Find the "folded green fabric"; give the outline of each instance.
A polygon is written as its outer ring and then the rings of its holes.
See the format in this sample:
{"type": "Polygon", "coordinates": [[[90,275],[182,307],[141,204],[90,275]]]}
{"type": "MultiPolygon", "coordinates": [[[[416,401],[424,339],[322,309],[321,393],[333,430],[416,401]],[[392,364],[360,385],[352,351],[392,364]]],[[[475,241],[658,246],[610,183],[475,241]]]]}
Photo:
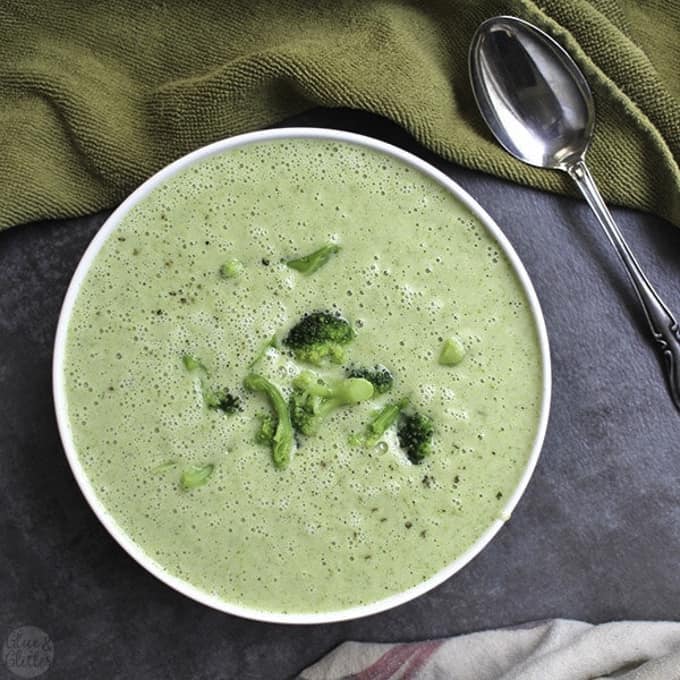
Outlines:
{"type": "Polygon", "coordinates": [[[590,154],[593,171],[608,201],[651,211],[680,226],[680,76],[680,2],[676,0],[542,0],[539,4],[523,0],[399,1],[220,0],[197,2],[182,0],[95,2],[88,0],[5,0],[0,7],[0,228],[40,218],[73,216],[115,205],[140,182],[173,159],[213,140],[268,125],[315,106],[360,108],[387,116],[409,130],[420,142],[447,159],[525,184],[557,192],[569,191],[567,179],[557,173],[530,168],[507,156],[489,136],[476,110],[467,79],[467,49],[474,30],[483,19],[501,13],[518,15],[542,27],[564,45],[584,70],[595,93],[598,118],[595,143],[590,154]]]}

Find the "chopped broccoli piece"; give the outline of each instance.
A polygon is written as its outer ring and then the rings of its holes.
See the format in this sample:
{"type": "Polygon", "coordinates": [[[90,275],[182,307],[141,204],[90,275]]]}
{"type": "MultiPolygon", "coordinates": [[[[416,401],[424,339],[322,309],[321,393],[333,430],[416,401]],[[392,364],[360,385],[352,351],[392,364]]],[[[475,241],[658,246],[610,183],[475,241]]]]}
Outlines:
{"type": "Polygon", "coordinates": [[[402,413],[397,431],[399,442],[401,447],[406,453],[410,461],[415,464],[420,464],[431,452],[431,444],[434,431],[432,422],[430,418],[421,414],[414,412],[409,413],[402,413]]]}
{"type": "Polygon", "coordinates": [[[295,430],[305,435],[311,435],[318,431],[321,421],[334,410],[342,406],[356,404],[371,398],[374,392],[373,384],[362,378],[346,378],[327,383],[310,371],[303,371],[293,381],[293,390],[289,402],[291,418],[295,430]]]}
{"type": "Polygon", "coordinates": [[[205,464],[207,465],[199,466],[191,465],[183,472],[180,481],[181,486],[185,490],[190,490],[203,485],[208,481],[214,470],[214,464],[205,464]]]}
{"type": "Polygon", "coordinates": [[[390,371],[385,367],[381,365],[375,365],[372,370],[364,367],[351,367],[347,369],[346,373],[348,377],[364,378],[373,384],[376,395],[385,393],[391,390],[393,385],[394,380],[390,371]]]}
{"type": "Polygon", "coordinates": [[[275,333],[260,349],[254,358],[248,366],[251,370],[255,368],[263,358],[269,348],[278,348],[278,341],[275,333]]]}
{"type": "Polygon", "coordinates": [[[293,446],[294,435],[287,403],[278,388],[262,376],[252,372],[245,378],[244,385],[249,390],[263,393],[268,397],[276,417],[276,428],[271,439],[272,457],[275,467],[282,469],[288,466],[293,446]]]}
{"type": "Polygon", "coordinates": [[[209,390],[204,392],[204,397],[206,405],[210,408],[216,410],[220,410],[230,415],[243,410],[241,398],[225,389],[220,391],[209,390]]]}
{"type": "Polygon", "coordinates": [[[464,358],[466,351],[464,346],[459,339],[452,337],[445,340],[442,346],[439,357],[439,364],[446,366],[454,366],[460,363],[464,358]]]}
{"type": "Polygon", "coordinates": [[[176,461],[167,461],[160,464],[153,468],[152,467],[151,474],[159,474],[176,467],[177,463],[176,461]]]}
{"type": "Polygon", "coordinates": [[[207,377],[207,370],[200,360],[195,357],[191,355],[185,354],[182,358],[183,363],[185,367],[189,372],[194,374],[199,377],[207,377]]]}
{"type": "Polygon", "coordinates": [[[328,312],[314,312],[304,316],[292,327],[282,344],[292,349],[297,360],[320,366],[327,360],[333,363],[342,363],[345,357],[344,346],[351,342],[355,336],[355,332],[347,321],[339,315],[335,315],[328,312]]]}
{"type": "Polygon", "coordinates": [[[402,411],[408,406],[408,399],[404,398],[397,402],[391,402],[386,404],[383,408],[376,411],[371,419],[366,426],[365,431],[363,435],[353,435],[349,441],[354,445],[362,445],[368,447],[372,447],[376,445],[384,434],[397,420],[402,411]]]}
{"type": "Polygon", "coordinates": [[[276,419],[270,414],[264,414],[260,416],[260,425],[255,436],[256,443],[271,445],[275,434],[277,423],[276,419]]]}
{"type": "Polygon", "coordinates": [[[221,278],[226,279],[230,279],[234,278],[238,276],[242,273],[244,268],[242,263],[236,259],[230,259],[221,265],[219,272],[221,278]]]}
{"type": "Polygon", "coordinates": [[[305,275],[313,274],[326,264],[327,264],[331,257],[340,251],[340,246],[333,244],[328,244],[311,253],[302,257],[286,261],[287,266],[305,275]]]}
{"type": "Polygon", "coordinates": [[[226,389],[219,390],[211,387],[209,383],[209,374],[204,364],[197,357],[186,354],[182,358],[183,364],[187,370],[198,382],[205,405],[209,408],[215,410],[220,410],[230,415],[242,410],[241,398],[226,389]]]}

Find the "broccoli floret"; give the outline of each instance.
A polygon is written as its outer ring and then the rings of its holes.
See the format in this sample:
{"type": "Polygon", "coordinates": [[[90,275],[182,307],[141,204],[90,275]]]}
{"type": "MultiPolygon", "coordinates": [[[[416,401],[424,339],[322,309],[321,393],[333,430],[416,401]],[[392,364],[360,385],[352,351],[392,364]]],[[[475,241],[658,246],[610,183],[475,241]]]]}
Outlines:
{"type": "Polygon", "coordinates": [[[255,373],[250,373],[244,381],[244,386],[250,390],[264,393],[268,397],[274,412],[276,420],[276,427],[271,438],[272,456],[275,467],[283,470],[289,463],[294,441],[294,434],[287,403],[279,389],[265,378],[255,373]]]}
{"type": "Polygon", "coordinates": [[[230,415],[242,410],[241,398],[226,389],[216,389],[210,386],[209,381],[209,374],[204,364],[197,357],[186,354],[182,358],[183,364],[192,377],[198,382],[204,402],[208,408],[215,410],[220,410],[230,415]]]}
{"type": "Polygon", "coordinates": [[[387,404],[381,409],[375,412],[373,416],[366,426],[365,431],[363,435],[353,435],[349,441],[355,445],[362,445],[368,447],[372,447],[376,445],[384,434],[397,420],[402,411],[408,406],[408,399],[404,398],[397,402],[392,402],[387,404]]]}
{"type": "Polygon", "coordinates": [[[340,251],[340,246],[333,244],[327,244],[314,252],[302,257],[286,261],[287,266],[303,274],[308,275],[316,272],[323,266],[328,263],[329,259],[340,251]]]}
{"type": "Polygon", "coordinates": [[[372,383],[374,387],[376,395],[385,393],[391,390],[393,385],[394,380],[390,371],[385,367],[381,365],[375,365],[372,370],[364,367],[351,367],[347,369],[346,373],[348,377],[363,378],[372,383]]]}
{"type": "Polygon", "coordinates": [[[264,414],[260,416],[260,424],[255,436],[256,443],[271,445],[275,434],[277,423],[276,419],[270,414],[264,414]]]}
{"type": "Polygon", "coordinates": [[[344,346],[351,342],[355,336],[355,332],[347,321],[339,315],[335,315],[328,312],[314,312],[304,316],[292,327],[282,343],[291,349],[298,360],[319,366],[328,361],[338,364],[343,362],[345,357],[344,346]]]}
{"type": "Polygon", "coordinates": [[[371,398],[374,392],[373,384],[362,378],[346,378],[327,383],[310,371],[303,371],[293,381],[293,390],[289,402],[291,418],[295,430],[305,435],[311,435],[318,431],[321,421],[334,410],[342,406],[356,404],[371,398]]]}
{"type": "Polygon", "coordinates": [[[397,431],[399,442],[401,447],[406,453],[410,461],[415,464],[420,464],[431,452],[431,444],[434,431],[433,424],[430,418],[421,414],[414,412],[402,413],[397,431]]]}
{"type": "Polygon", "coordinates": [[[207,407],[216,410],[220,410],[230,415],[243,410],[241,399],[238,395],[235,395],[226,389],[222,390],[211,390],[204,393],[204,399],[207,407]]]}

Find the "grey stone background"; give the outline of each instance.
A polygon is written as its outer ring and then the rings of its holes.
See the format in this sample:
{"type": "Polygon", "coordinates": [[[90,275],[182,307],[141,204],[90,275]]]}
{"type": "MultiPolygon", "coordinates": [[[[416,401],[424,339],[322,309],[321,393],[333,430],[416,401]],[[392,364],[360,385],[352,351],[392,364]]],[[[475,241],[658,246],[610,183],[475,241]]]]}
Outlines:
{"type": "MultiPolygon", "coordinates": [[[[224,615],[193,602],[155,580],[122,551],[97,521],[78,490],[62,452],[52,408],[50,371],[53,338],[61,302],[78,259],[108,214],[15,227],[0,234],[0,639],[18,625],[31,624],[46,630],[54,644],[54,661],[45,678],[166,678],[288,678],[344,640],[412,640],[456,634],[551,617],[577,618],[597,622],[619,619],[680,619],[680,416],[669,399],[660,364],[622,270],[584,203],[520,187],[448,164],[426,152],[397,127],[377,117],[346,111],[315,111],[292,122],[354,130],[393,142],[428,159],[462,185],[497,221],[521,257],[533,281],[544,310],[553,357],[553,402],[546,442],[535,475],[513,516],[493,542],[466,568],[433,591],[392,611],[357,621],[308,627],[261,624],[224,615]]],[[[680,315],[680,230],[660,219],[618,208],[614,215],[647,272],[671,307],[680,315]]],[[[0,678],[11,676],[0,662],[0,678]]]]}

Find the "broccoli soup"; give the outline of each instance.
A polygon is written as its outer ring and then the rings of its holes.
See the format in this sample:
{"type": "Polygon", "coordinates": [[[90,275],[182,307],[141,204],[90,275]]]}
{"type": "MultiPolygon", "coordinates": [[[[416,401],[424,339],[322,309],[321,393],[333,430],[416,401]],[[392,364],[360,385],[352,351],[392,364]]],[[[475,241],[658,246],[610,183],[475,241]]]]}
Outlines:
{"type": "Polygon", "coordinates": [[[371,604],[425,582],[470,548],[500,517],[525,472],[539,428],[543,382],[541,353],[535,320],[522,285],[499,245],[469,209],[442,185],[405,162],[369,147],[322,139],[288,138],[252,143],[204,158],[169,177],[130,209],[100,249],[82,283],[69,320],[63,369],[68,417],[77,456],[97,498],[123,531],[161,570],[226,603],[273,613],[323,613],[371,604]]]}

